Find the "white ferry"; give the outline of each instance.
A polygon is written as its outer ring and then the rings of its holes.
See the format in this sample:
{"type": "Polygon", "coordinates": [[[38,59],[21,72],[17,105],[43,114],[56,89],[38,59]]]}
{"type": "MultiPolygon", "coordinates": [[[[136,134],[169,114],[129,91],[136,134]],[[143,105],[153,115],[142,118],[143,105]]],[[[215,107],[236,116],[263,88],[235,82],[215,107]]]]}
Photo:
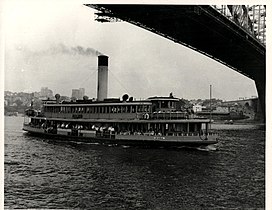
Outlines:
{"type": "Polygon", "coordinates": [[[86,99],[68,102],[64,101],[60,102],[60,95],[56,93],[56,100],[43,100],[43,108],[41,112],[30,109],[26,110],[23,129],[31,134],[35,134],[45,136],[59,140],[70,141],[68,140],[83,142],[124,145],[141,145],[152,146],[175,147],[183,146],[194,147],[204,146],[218,143],[218,134],[210,131],[210,119],[197,117],[193,113],[186,111],[182,111],[180,100],[171,94],[167,97],[151,97],[145,100],[134,100],[126,94],[121,99],[117,98],[107,98],[108,70],[108,57],[101,54],[98,58],[98,79],[97,100],[92,100],[86,99]]]}

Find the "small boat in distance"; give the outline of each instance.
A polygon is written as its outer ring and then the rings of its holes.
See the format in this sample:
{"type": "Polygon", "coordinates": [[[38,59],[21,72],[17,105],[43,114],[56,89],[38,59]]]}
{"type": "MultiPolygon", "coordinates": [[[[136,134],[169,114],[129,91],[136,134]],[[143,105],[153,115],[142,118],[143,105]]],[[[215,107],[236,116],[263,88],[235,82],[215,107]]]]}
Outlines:
{"type": "Polygon", "coordinates": [[[31,109],[26,110],[23,130],[29,133],[65,141],[72,141],[124,145],[139,145],[152,146],[175,147],[183,146],[194,147],[206,146],[217,143],[218,134],[209,130],[210,126],[211,120],[203,117],[198,117],[192,112],[182,110],[180,99],[176,98],[171,94],[166,97],[150,97],[145,100],[135,100],[126,94],[121,99],[117,98],[107,98],[108,84],[108,57],[104,55],[98,56],[98,77],[97,100],[86,99],[67,102],[65,101],[61,102],[59,93],[55,95],[56,100],[43,100],[43,107],[41,112],[31,109]]]}

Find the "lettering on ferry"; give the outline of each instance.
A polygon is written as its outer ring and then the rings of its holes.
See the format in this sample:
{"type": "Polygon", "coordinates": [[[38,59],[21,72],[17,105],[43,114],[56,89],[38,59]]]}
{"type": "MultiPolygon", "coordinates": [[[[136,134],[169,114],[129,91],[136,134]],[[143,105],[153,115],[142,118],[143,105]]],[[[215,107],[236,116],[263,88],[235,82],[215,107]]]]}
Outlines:
{"type": "Polygon", "coordinates": [[[165,137],[154,137],[154,140],[165,140],[165,137]]]}

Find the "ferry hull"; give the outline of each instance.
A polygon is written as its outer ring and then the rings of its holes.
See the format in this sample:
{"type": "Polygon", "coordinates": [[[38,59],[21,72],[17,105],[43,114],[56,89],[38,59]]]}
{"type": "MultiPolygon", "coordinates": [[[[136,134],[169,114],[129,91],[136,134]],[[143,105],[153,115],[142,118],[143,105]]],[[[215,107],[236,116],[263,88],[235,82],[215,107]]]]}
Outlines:
{"type": "Polygon", "coordinates": [[[28,126],[24,126],[23,130],[27,131],[29,134],[41,137],[47,138],[54,141],[63,141],[67,142],[68,141],[77,142],[92,143],[96,143],[110,145],[116,144],[117,145],[132,145],[136,146],[155,147],[195,147],[206,146],[218,143],[217,139],[217,135],[209,136],[209,140],[202,140],[200,136],[159,136],[155,136],[133,135],[117,135],[106,137],[100,136],[89,137],[79,136],[75,136],[62,134],[58,134],[46,133],[43,129],[37,128],[33,128],[28,126]]]}

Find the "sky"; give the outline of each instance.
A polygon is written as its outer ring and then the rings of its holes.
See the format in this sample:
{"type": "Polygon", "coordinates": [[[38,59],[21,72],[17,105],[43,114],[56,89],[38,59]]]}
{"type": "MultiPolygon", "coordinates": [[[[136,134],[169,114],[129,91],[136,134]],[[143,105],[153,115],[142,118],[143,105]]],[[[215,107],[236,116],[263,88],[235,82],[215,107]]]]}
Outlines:
{"type": "Polygon", "coordinates": [[[215,61],[179,44],[126,22],[102,23],[94,21],[94,10],[78,2],[54,1],[33,1],[29,0],[23,1],[10,0],[5,3],[5,20],[5,80],[4,89],[16,92],[29,92],[40,91],[41,87],[47,87],[53,90],[54,94],[58,93],[62,95],[71,96],[72,89],[84,87],[87,97],[96,98],[97,72],[97,57],[99,53],[109,56],[109,97],[120,97],[125,93],[138,99],[147,98],[151,96],[168,96],[171,91],[176,97],[188,99],[209,99],[209,88],[212,84],[212,97],[224,100],[233,100],[243,97],[249,98],[257,95],[254,81],[215,61]]]}

